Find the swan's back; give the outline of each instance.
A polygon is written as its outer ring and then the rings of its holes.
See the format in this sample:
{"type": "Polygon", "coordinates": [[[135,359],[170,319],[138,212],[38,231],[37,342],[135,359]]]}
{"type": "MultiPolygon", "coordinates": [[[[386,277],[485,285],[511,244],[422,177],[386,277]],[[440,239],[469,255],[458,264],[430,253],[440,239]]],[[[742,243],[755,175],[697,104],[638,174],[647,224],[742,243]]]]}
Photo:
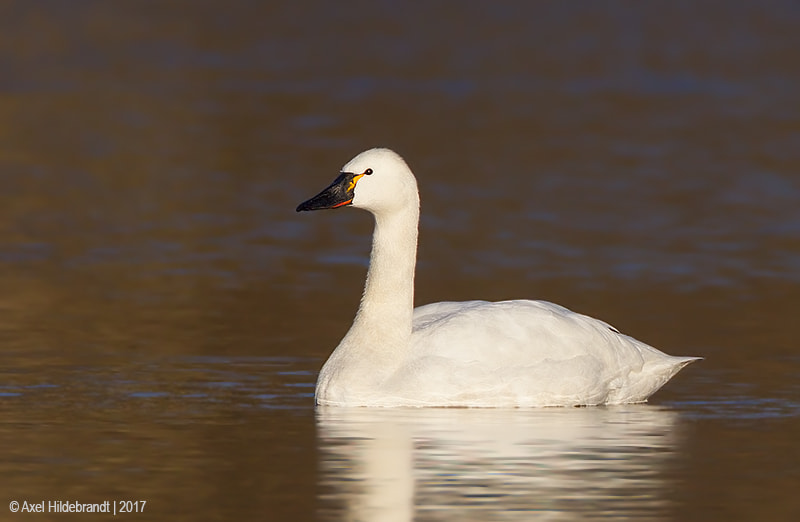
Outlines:
{"type": "Polygon", "coordinates": [[[606,323],[548,302],[518,300],[498,302],[473,301],[436,303],[416,308],[413,317],[412,349],[406,364],[389,383],[391,402],[425,405],[431,403],[453,406],[560,406],[643,402],[684,366],[698,358],[673,357],[621,333],[606,323]]]}

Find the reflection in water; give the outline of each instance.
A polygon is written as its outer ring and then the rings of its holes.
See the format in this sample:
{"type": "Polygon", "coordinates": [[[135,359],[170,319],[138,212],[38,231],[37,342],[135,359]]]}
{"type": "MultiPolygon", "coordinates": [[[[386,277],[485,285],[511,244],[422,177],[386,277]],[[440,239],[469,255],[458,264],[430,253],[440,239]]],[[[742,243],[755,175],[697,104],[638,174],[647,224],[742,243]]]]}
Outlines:
{"type": "Polygon", "coordinates": [[[554,518],[598,515],[658,518],[666,515],[672,504],[664,493],[667,483],[664,471],[680,443],[676,412],[648,405],[631,405],[622,407],[525,410],[503,409],[368,409],[320,408],[317,413],[321,459],[322,506],[329,511],[332,503],[344,501],[349,520],[412,520],[414,515],[452,520],[479,519],[528,520],[533,514],[554,518]]]}

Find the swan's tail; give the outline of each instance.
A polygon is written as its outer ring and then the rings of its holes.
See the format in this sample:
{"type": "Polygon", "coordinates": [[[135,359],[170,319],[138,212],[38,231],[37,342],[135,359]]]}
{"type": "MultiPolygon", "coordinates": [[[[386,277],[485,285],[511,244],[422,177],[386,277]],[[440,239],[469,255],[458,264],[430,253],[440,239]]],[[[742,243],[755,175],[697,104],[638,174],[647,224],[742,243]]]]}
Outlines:
{"type": "Polygon", "coordinates": [[[688,365],[694,362],[705,359],[703,357],[685,356],[669,356],[669,359],[661,365],[664,369],[666,376],[665,382],[669,380],[683,368],[688,365]]]}
{"type": "Polygon", "coordinates": [[[631,375],[628,385],[614,393],[610,394],[608,402],[612,404],[646,402],[648,398],[662,387],[684,367],[696,361],[703,360],[703,357],[691,357],[671,356],[664,355],[654,360],[647,361],[637,376],[631,375]]]}
{"type": "Polygon", "coordinates": [[[672,356],[673,361],[677,364],[677,371],[681,369],[692,362],[704,360],[704,357],[690,356],[672,356]]]}
{"type": "Polygon", "coordinates": [[[651,376],[653,387],[652,389],[643,400],[645,400],[663,386],[683,368],[691,363],[704,359],[700,357],[672,356],[668,356],[658,361],[654,361],[644,367],[642,373],[646,373],[651,376]]]}

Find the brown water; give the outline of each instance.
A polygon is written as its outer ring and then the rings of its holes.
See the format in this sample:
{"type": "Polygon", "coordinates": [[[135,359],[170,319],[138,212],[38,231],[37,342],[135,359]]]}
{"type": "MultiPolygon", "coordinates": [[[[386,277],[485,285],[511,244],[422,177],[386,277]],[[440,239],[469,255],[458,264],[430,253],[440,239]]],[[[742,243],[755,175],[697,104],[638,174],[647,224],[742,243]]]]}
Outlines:
{"type": "Polygon", "coordinates": [[[592,518],[651,520],[800,520],[800,320],[800,11],[796,3],[678,2],[616,3],[507,2],[492,4],[378,2],[276,5],[266,2],[72,2],[5,2],[0,26],[0,520],[63,520],[65,514],[11,514],[9,502],[145,500],[145,512],[122,517],[133,520],[570,520],[592,518]],[[670,353],[707,357],[682,372],[646,405],[611,408],[524,410],[315,410],[312,401],[316,371],[348,327],[358,302],[368,254],[371,219],[354,210],[297,215],[293,207],[328,184],[351,155],[376,144],[394,147],[418,174],[423,203],[416,301],[527,298],[547,299],[600,318],[670,353]]]}

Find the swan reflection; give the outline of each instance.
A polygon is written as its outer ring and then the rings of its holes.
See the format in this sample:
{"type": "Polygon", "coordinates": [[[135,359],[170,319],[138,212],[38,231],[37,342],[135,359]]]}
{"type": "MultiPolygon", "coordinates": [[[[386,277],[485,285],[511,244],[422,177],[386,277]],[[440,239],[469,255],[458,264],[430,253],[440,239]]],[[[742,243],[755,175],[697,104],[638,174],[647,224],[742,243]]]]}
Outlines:
{"type": "Polygon", "coordinates": [[[346,520],[399,521],[416,518],[457,520],[478,519],[528,520],[535,516],[549,519],[621,516],[653,519],[667,516],[670,509],[666,469],[679,443],[678,414],[652,405],[629,405],[603,408],[507,409],[412,409],[318,408],[317,417],[321,464],[322,515],[333,515],[334,506],[344,505],[346,520]]]}

